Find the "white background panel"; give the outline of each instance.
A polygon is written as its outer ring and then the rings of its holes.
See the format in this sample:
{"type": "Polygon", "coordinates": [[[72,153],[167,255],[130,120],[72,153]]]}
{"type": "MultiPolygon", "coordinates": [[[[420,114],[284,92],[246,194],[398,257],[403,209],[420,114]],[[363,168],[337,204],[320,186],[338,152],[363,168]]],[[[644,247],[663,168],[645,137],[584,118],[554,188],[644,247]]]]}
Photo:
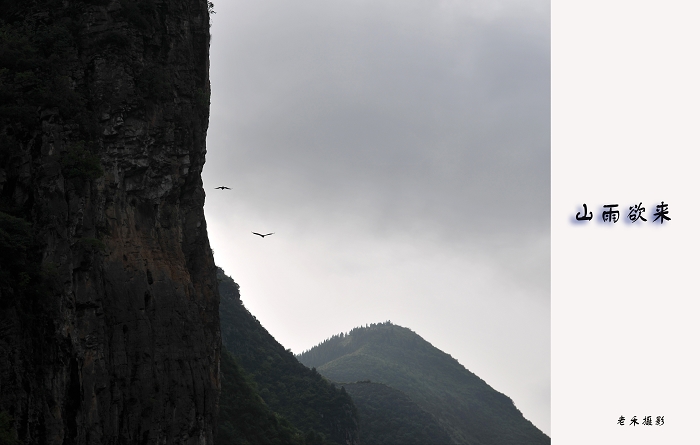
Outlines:
{"type": "Polygon", "coordinates": [[[552,438],[554,444],[696,444],[699,408],[698,311],[698,199],[698,128],[700,27],[696,26],[700,10],[693,2],[662,3],[618,1],[572,3],[555,0],[552,5],[552,438]],[[601,212],[603,204],[619,204],[621,220],[614,224],[602,224],[601,212]],[[627,223],[628,207],[642,202],[648,222],[627,223]],[[671,222],[653,223],[656,204],[667,202],[671,222]],[[585,202],[595,219],[582,225],[571,222],[585,202]],[[664,425],[641,426],[643,416],[664,416],[664,425]],[[641,425],[630,426],[631,417],[636,416],[641,425]],[[625,416],[625,426],[617,425],[618,417],[625,416]]]}

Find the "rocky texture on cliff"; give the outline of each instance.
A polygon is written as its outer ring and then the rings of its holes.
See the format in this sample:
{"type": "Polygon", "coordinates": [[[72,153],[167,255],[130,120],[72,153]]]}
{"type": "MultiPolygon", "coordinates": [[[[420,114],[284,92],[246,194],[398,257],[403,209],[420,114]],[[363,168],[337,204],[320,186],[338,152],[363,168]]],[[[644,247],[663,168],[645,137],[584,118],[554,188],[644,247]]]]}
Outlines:
{"type": "Polygon", "coordinates": [[[21,2],[2,0],[0,4],[0,411],[10,415],[13,431],[25,444],[212,444],[220,384],[219,373],[220,343],[217,280],[203,212],[204,194],[201,181],[209,107],[208,53],[210,4],[205,0],[74,0],[21,2]]]}

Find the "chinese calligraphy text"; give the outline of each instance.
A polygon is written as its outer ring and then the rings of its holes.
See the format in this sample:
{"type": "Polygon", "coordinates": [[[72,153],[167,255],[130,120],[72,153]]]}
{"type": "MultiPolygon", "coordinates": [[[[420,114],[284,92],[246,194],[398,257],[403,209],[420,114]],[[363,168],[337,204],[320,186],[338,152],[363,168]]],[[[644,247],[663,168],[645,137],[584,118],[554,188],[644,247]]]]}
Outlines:
{"type": "MultiPolygon", "coordinates": [[[[620,213],[619,204],[603,204],[600,215],[600,221],[605,224],[614,224],[621,220],[620,213]]],[[[649,221],[645,217],[646,209],[641,201],[637,204],[630,205],[626,218],[631,223],[640,223],[649,221]]],[[[654,218],[651,223],[663,224],[664,221],[671,221],[669,214],[669,205],[662,200],[661,203],[655,206],[656,212],[652,214],[654,218]]],[[[580,211],[576,213],[575,220],[578,222],[587,222],[594,219],[594,214],[591,210],[589,213],[587,204],[583,202],[583,212],[580,211]]]]}

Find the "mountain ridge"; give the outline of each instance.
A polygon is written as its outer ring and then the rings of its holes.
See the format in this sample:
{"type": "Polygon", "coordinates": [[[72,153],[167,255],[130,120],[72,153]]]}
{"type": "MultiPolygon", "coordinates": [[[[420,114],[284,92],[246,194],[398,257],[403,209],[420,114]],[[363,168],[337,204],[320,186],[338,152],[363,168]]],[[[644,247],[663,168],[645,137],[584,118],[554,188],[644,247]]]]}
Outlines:
{"type": "Polygon", "coordinates": [[[493,389],[483,380],[469,371],[455,359],[432,345],[410,329],[386,322],[356,328],[345,334],[339,334],[298,355],[298,360],[308,366],[313,366],[323,375],[336,382],[352,382],[366,380],[382,383],[405,393],[423,409],[435,416],[454,443],[500,445],[548,444],[552,441],[521,414],[509,397],[493,389]]]}

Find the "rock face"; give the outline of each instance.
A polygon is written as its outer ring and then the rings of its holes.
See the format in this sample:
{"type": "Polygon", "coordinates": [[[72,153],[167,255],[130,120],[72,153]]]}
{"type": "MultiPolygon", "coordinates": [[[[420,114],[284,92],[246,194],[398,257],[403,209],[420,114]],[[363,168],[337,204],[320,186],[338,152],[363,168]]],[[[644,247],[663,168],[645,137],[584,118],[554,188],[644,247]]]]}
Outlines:
{"type": "MultiPolygon", "coordinates": [[[[204,194],[201,180],[209,109],[209,3],[205,0],[68,0],[37,2],[3,2],[0,14],[2,32],[0,54],[0,82],[4,104],[0,112],[0,211],[5,230],[28,222],[33,242],[24,250],[8,242],[8,259],[15,250],[27,253],[25,265],[36,266],[25,275],[9,273],[0,286],[0,410],[10,413],[16,435],[27,444],[212,444],[218,402],[220,347],[217,279],[203,212],[204,194]]],[[[12,271],[7,259],[4,272],[12,271]]]]}

